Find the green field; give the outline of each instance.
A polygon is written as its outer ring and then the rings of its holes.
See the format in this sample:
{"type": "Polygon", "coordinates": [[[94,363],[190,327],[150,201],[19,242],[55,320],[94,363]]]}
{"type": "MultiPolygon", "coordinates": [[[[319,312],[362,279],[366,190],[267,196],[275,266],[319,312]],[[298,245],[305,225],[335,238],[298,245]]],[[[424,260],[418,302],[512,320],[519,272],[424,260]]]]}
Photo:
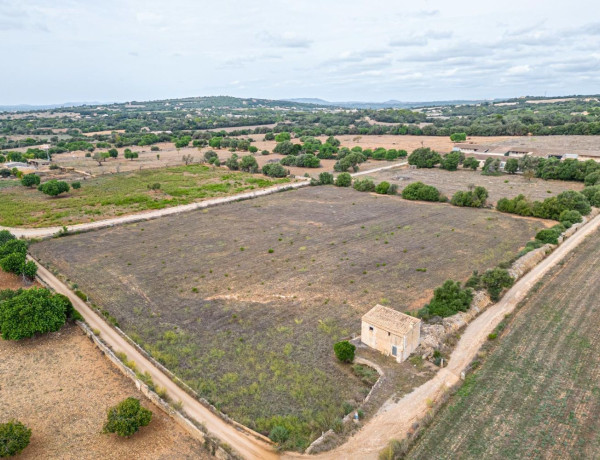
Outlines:
{"type": "Polygon", "coordinates": [[[409,455],[410,459],[552,458],[561,459],[572,458],[591,459],[600,457],[600,316],[600,234],[596,233],[588,238],[564,263],[544,278],[542,288],[532,294],[517,314],[506,332],[479,370],[466,379],[465,384],[436,417],[433,423],[409,455]]]}
{"type": "Polygon", "coordinates": [[[28,188],[18,185],[11,187],[0,187],[0,226],[13,226],[40,227],[56,225],[70,225],[97,220],[150,209],[157,209],[190,203],[202,199],[229,195],[290,181],[287,179],[270,179],[246,173],[216,169],[202,165],[191,165],[147,170],[103,176],[83,181],[80,190],[71,189],[69,193],[53,198],[45,195],[33,188],[28,188]],[[160,190],[150,190],[149,185],[160,184],[160,190]]]}

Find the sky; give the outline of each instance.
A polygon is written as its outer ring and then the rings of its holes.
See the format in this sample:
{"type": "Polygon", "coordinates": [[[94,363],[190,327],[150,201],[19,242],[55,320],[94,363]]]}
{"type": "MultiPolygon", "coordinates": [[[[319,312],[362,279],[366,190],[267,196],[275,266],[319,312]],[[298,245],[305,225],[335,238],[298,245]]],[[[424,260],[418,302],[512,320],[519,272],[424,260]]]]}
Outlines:
{"type": "Polygon", "coordinates": [[[0,0],[0,105],[76,102],[124,102],[195,96],[225,95],[274,99],[307,97],[338,101],[422,101],[600,93],[600,18],[597,0],[508,0],[492,2],[469,0],[442,1],[324,0],[244,0],[0,0]]]}

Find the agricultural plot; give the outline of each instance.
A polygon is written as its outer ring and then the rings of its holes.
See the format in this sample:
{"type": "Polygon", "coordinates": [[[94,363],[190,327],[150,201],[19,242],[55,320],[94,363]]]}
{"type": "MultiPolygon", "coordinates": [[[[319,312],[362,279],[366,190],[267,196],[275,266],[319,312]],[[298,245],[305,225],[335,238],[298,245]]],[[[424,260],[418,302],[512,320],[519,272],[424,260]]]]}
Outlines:
{"type": "Polygon", "coordinates": [[[180,458],[185,459],[206,459],[211,458],[202,444],[192,438],[174,423],[171,419],[142,395],[131,381],[121,374],[102,354],[77,326],[67,325],[59,332],[18,342],[0,340],[0,420],[18,419],[32,429],[31,443],[18,458],[23,460],[47,458],[78,459],[135,458],[154,459],[180,458]],[[151,423],[129,439],[103,434],[102,429],[108,408],[131,396],[136,397],[154,413],[151,423]]]}
{"type": "Polygon", "coordinates": [[[524,195],[531,200],[543,200],[550,197],[555,196],[566,190],[581,190],[585,186],[580,182],[546,180],[534,178],[529,181],[521,175],[512,175],[490,176],[482,175],[480,171],[473,171],[461,169],[454,171],[448,171],[437,168],[427,169],[416,169],[401,168],[381,171],[368,175],[376,182],[387,181],[398,185],[400,191],[410,183],[420,181],[428,185],[434,186],[450,199],[456,191],[465,191],[470,186],[483,186],[488,190],[489,194],[488,202],[494,204],[503,197],[512,198],[520,194],[524,195]]]}
{"type": "Polygon", "coordinates": [[[500,342],[486,359],[480,370],[476,371],[439,414],[408,457],[413,459],[448,458],[600,458],[600,388],[599,379],[600,361],[599,320],[600,276],[600,235],[596,233],[588,237],[566,261],[543,279],[541,289],[533,293],[518,312],[507,332],[499,337],[500,342]]]}
{"type": "MultiPolygon", "coordinates": [[[[368,387],[347,367],[336,362],[332,352],[333,342],[360,332],[360,317],[377,302],[402,310],[416,310],[431,298],[432,290],[449,278],[465,281],[473,270],[488,269],[511,257],[546,224],[540,220],[518,218],[488,210],[457,208],[446,204],[409,202],[393,196],[378,196],[330,186],[305,188],[178,216],[41,242],[30,247],[34,257],[64,275],[118,323],[135,340],[220,409],[242,423],[266,433],[276,424],[288,425],[293,435],[289,448],[303,448],[365,397],[368,387]]],[[[406,380],[418,384],[413,374],[407,373],[406,380]]]]}
{"type": "Polygon", "coordinates": [[[191,165],[160,169],[145,170],[99,177],[83,181],[80,190],[71,189],[67,194],[56,197],[49,197],[36,190],[18,185],[6,188],[0,188],[0,225],[38,227],[57,225],[70,225],[97,220],[150,209],[159,209],[194,202],[202,199],[228,195],[289,181],[289,179],[272,179],[262,176],[211,168],[203,165],[191,165]]]}

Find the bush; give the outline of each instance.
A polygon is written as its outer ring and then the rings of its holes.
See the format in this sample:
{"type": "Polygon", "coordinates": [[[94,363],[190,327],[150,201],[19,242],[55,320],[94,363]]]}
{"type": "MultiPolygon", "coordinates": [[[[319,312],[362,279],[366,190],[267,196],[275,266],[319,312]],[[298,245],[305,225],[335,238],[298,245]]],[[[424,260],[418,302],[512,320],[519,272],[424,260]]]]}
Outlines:
{"type": "Polygon", "coordinates": [[[541,230],[536,234],[535,239],[545,244],[551,244],[558,245],[558,238],[562,232],[557,228],[550,228],[541,230]]]}
{"type": "Polygon", "coordinates": [[[566,222],[569,224],[568,227],[572,226],[573,224],[582,222],[582,220],[583,220],[581,215],[578,211],[574,210],[564,210],[559,216],[559,220],[561,223],[566,222]]]}
{"type": "Polygon", "coordinates": [[[450,139],[453,142],[461,142],[466,141],[467,137],[467,134],[463,132],[461,133],[455,133],[451,134],[450,139]]]}
{"type": "Polygon", "coordinates": [[[436,316],[445,317],[453,315],[460,311],[465,311],[470,307],[473,297],[473,293],[471,289],[467,288],[461,288],[460,282],[455,282],[451,280],[447,280],[442,286],[435,289],[433,298],[425,308],[419,311],[419,316],[423,317],[436,316]]]}
{"type": "Polygon", "coordinates": [[[511,158],[507,160],[505,164],[504,171],[509,174],[515,174],[518,170],[519,164],[518,160],[514,158],[511,158]]]}
{"type": "Polygon", "coordinates": [[[232,156],[225,161],[225,165],[231,170],[239,170],[240,166],[238,160],[238,155],[234,153],[232,156]]]}
{"type": "Polygon", "coordinates": [[[302,154],[295,158],[295,165],[298,167],[316,168],[320,167],[320,159],[316,156],[312,154],[302,154]]]}
{"type": "Polygon", "coordinates": [[[334,351],[336,356],[339,361],[344,362],[350,363],[354,361],[355,351],[356,347],[348,341],[341,341],[334,344],[334,351]]]}
{"type": "Polygon", "coordinates": [[[291,137],[290,133],[286,132],[282,132],[276,135],[275,134],[274,140],[279,143],[282,142],[286,141],[290,141],[291,137]]]}
{"type": "Polygon", "coordinates": [[[463,168],[469,168],[473,170],[474,171],[478,169],[479,165],[479,160],[473,157],[467,157],[463,162],[463,168]]]}
{"type": "Polygon", "coordinates": [[[24,186],[29,187],[38,186],[40,183],[40,177],[37,175],[33,173],[29,174],[25,174],[21,180],[21,184],[24,186]]]}
{"type": "Polygon", "coordinates": [[[285,427],[280,425],[275,425],[271,430],[269,434],[269,439],[276,443],[281,444],[288,440],[289,436],[289,431],[285,427]]]}
{"type": "Polygon", "coordinates": [[[484,187],[478,186],[472,191],[459,191],[455,193],[451,200],[451,204],[456,206],[471,207],[475,207],[479,208],[485,206],[488,195],[488,191],[484,187]]]}
{"type": "Polygon", "coordinates": [[[364,178],[366,179],[360,179],[355,181],[353,185],[354,189],[358,191],[365,192],[371,192],[375,191],[375,186],[374,182],[370,179],[364,178]]]}
{"type": "Polygon", "coordinates": [[[267,150],[262,150],[261,153],[261,155],[268,155],[271,153],[267,150]]]}
{"type": "Polygon", "coordinates": [[[330,185],[334,183],[334,178],[333,174],[327,172],[323,172],[319,174],[319,183],[322,185],[330,185]]]}
{"type": "Polygon", "coordinates": [[[450,171],[456,171],[461,161],[462,155],[460,152],[452,152],[445,155],[441,160],[440,168],[450,171]]]}
{"type": "Polygon", "coordinates": [[[263,166],[262,173],[270,177],[279,178],[288,176],[288,171],[279,163],[271,163],[263,166]]]}
{"type": "Polygon", "coordinates": [[[30,444],[31,430],[19,421],[13,420],[0,424],[0,458],[15,456],[24,450],[30,444]]]}
{"type": "Polygon", "coordinates": [[[205,161],[209,163],[213,163],[214,159],[218,159],[218,156],[216,152],[212,150],[209,150],[204,153],[204,157],[205,161]]]}
{"type": "Polygon", "coordinates": [[[586,187],[581,193],[586,197],[591,205],[596,207],[600,207],[600,185],[596,185],[594,186],[586,187]]]}
{"type": "Polygon", "coordinates": [[[68,306],[63,298],[53,294],[47,289],[34,288],[27,290],[18,291],[17,295],[0,303],[0,332],[4,340],[18,340],[40,334],[59,330],[66,323],[68,306]]]}
{"type": "Polygon", "coordinates": [[[334,165],[334,171],[339,172],[345,172],[352,168],[354,172],[358,170],[358,165],[366,160],[367,157],[362,153],[358,152],[351,152],[341,158],[340,158],[338,154],[338,161],[334,165]]]}
{"type": "Polygon", "coordinates": [[[59,194],[68,192],[70,189],[69,183],[65,182],[54,179],[38,186],[38,190],[45,194],[53,197],[59,195],[59,194]]]}
{"type": "Polygon", "coordinates": [[[380,183],[375,187],[375,192],[379,194],[388,194],[388,192],[390,188],[390,183],[386,181],[384,181],[380,183]]]}
{"type": "Polygon", "coordinates": [[[109,409],[107,417],[107,421],[103,428],[103,433],[115,433],[121,436],[127,437],[132,435],[138,431],[140,427],[146,426],[150,423],[152,416],[151,411],[142,407],[139,400],[133,397],[129,397],[121,402],[117,405],[109,409]]]}
{"type": "Polygon", "coordinates": [[[440,194],[439,190],[432,186],[427,185],[420,182],[416,182],[409,185],[403,189],[402,194],[402,198],[409,200],[434,201],[446,201],[445,197],[440,194]]]}
{"type": "Polygon", "coordinates": [[[352,182],[352,178],[350,174],[346,172],[341,172],[337,177],[335,181],[335,185],[339,187],[348,187],[350,186],[352,182]]]}
{"type": "Polygon", "coordinates": [[[600,171],[596,171],[592,173],[591,173],[586,176],[585,175],[584,184],[587,186],[592,186],[600,184],[600,171]]]}
{"type": "Polygon", "coordinates": [[[250,155],[243,156],[240,164],[240,168],[241,170],[247,172],[254,173],[259,170],[258,169],[258,164],[254,156],[250,155]]]}
{"type": "Polygon", "coordinates": [[[408,162],[410,165],[414,165],[420,168],[432,168],[441,161],[441,156],[437,152],[430,149],[422,147],[414,150],[408,158],[408,162]]]}
{"type": "Polygon", "coordinates": [[[80,189],[81,187],[81,183],[78,181],[71,183],[71,187],[74,189],[80,189]]]}
{"type": "Polygon", "coordinates": [[[576,191],[569,190],[559,194],[556,198],[558,206],[562,209],[557,216],[552,218],[558,219],[558,218],[563,210],[574,210],[578,211],[582,215],[588,215],[591,211],[591,207],[589,202],[585,195],[581,193],[576,191]]]}
{"type": "Polygon", "coordinates": [[[509,274],[507,270],[499,268],[494,268],[496,269],[486,271],[481,278],[481,282],[488,292],[492,301],[498,301],[503,288],[508,288],[512,286],[514,282],[514,280],[509,274]]]}
{"type": "Polygon", "coordinates": [[[15,240],[16,238],[14,235],[7,230],[1,230],[0,233],[0,247],[4,246],[3,245],[9,241],[15,240]]]}
{"type": "MultiPolygon", "coordinates": [[[[152,145],[154,146],[151,146],[150,150],[153,151],[160,151],[160,148],[158,146],[152,145]]],[[[110,154],[110,151],[109,152],[110,154]]]]}
{"type": "MultiPolygon", "coordinates": [[[[117,158],[118,156],[118,150],[114,148],[108,150],[109,157],[113,158],[117,158]]],[[[158,147],[155,148],[158,150],[158,147]]]]}

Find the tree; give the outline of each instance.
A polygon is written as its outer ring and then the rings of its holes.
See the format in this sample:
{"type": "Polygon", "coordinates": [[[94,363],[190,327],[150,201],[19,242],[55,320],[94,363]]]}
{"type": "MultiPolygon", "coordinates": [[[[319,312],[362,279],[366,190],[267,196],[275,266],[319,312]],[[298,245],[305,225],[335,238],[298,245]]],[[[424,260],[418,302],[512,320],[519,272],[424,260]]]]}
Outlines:
{"type": "Polygon", "coordinates": [[[446,201],[446,198],[440,193],[438,189],[432,186],[427,185],[421,182],[416,182],[409,185],[403,189],[401,197],[408,200],[435,201],[446,201]]]}
{"type": "Polygon", "coordinates": [[[473,297],[472,289],[466,288],[461,288],[460,282],[455,282],[451,280],[446,280],[442,286],[435,289],[433,298],[427,306],[419,312],[419,316],[425,317],[432,316],[436,316],[445,317],[453,315],[460,311],[465,311],[470,307],[473,297]]]}
{"type": "MultiPolygon", "coordinates": [[[[578,211],[582,215],[588,215],[591,211],[591,207],[589,202],[585,196],[581,193],[576,191],[570,190],[565,191],[556,196],[557,204],[564,210],[574,210],[578,211]]],[[[557,216],[553,218],[559,218],[557,216]]]]}
{"type": "Polygon", "coordinates": [[[71,189],[68,183],[63,181],[59,181],[55,179],[51,180],[38,186],[38,190],[47,195],[54,197],[59,195],[59,194],[68,192],[71,189]]]}
{"type": "Polygon", "coordinates": [[[441,156],[435,151],[429,148],[420,147],[422,148],[415,149],[408,158],[408,162],[410,165],[414,165],[418,168],[432,168],[441,161],[441,156]]]}
{"type": "Polygon", "coordinates": [[[328,172],[323,172],[319,174],[319,181],[321,185],[330,185],[334,183],[334,175],[328,172]]]}
{"type": "Polygon", "coordinates": [[[473,157],[467,157],[463,162],[463,168],[469,168],[473,170],[474,171],[478,169],[479,165],[479,160],[473,157]]]}
{"type": "Polygon", "coordinates": [[[264,165],[262,169],[262,173],[270,177],[279,178],[286,177],[289,172],[279,163],[269,163],[264,165]]]}
{"type": "Polygon", "coordinates": [[[559,216],[559,221],[562,223],[567,222],[569,227],[576,223],[578,223],[582,222],[582,216],[578,211],[574,210],[564,210],[559,216]]]}
{"type": "Polygon", "coordinates": [[[204,153],[204,158],[209,164],[212,163],[213,163],[214,159],[218,159],[218,157],[217,153],[212,150],[209,150],[204,153]]]}
{"type": "Polygon", "coordinates": [[[78,181],[76,181],[71,183],[71,187],[74,189],[80,189],[81,187],[81,183],[78,181]]]}
{"type": "Polygon", "coordinates": [[[342,362],[349,363],[353,362],[355,354],[356,347],[348,341],[341,341],[334,344],[334,351],[336,356],[338,360],[342,362]]]}
{"type": "Polygon", "coordinates": [[[121,402],[117,405],[109,409],[107,416],[107,421],[103,428],[103,433],[114,433],[124,437],[128,437],[136,433],[140,427],[147,426],[150,422],[152,418],[152,412],[141,406],[139,399],[130,397],[121,402]]]}
{"type": "MultiPolygon", "coordinates": [[[[117,158],[118,156],[118,150],[115,148],[110,148],[112,149],[108,150],[108,153],[111,158],[117,158]]],[[[158,147],[157,148],[158,150],[158,147]]]]}
{"type": "Polygon", "coordinates": [[[274,153],[278,153],[284,155],[288,155],[293,154],[295,149],[295,145],[291,142],[288,140],[284,141],[277,144],[276,145],[273,150],[274,153]]]}
{"type": "Polygon", "coordinates": [[[375,188],[375,192],[378,194],[388,194],[388,192],[390,188],[390,183],[386,181],[381,181],[375,188]]]}
{"type": "Polygon", "coordinates": [[[467,137],[467,134],[465,133],[454,133],[450,136],[450,140],[453,142],[462,142],[466,141],[467,137]]]}
{"type": "Polygon", "coordinates": [[[518,160],[514,158],[509,158],[506,162],[504,169],[504,171],[510,174],[514,174],[518,171],[519,164],[518,160]]]}
{"type": "Polygon", "coordinates": [[[22,186],[31,187],[38,186],[40,183],[40,177],[37,175],[33,173],[24,175],[21,181],[22,186]]]}
{"type": "Polygon", "coordinates": [[[189,155],[184,155],[182,156],[182,160],[185,164],[187,166],[193,162],[193,158],[191,154],[187,154],[189,155]]]}
{"type": "Polygon", "coordinates": [[[106,161],[106,159],[110,156],[108,152],[95,152],[92,158],[96,161],[97,161],[99,166],[102,166],[102,163],[106,161]]]}
{"type": "Polygon", "coordinates": [[[30,288],[32,289],[18,291],[17,295],[0,303],[0,332],[3,339],[8,340],[18,340],[40,334],[59,330],[66,323],[68,306],[62,296],[53,295],[49,290],[40,288],[30,288]]]}
{"type": "Polygon", "coordinates": [[[445,155],[441,160],[440,168],[450,171],[456,171],[461,160],[461,152],[452,152],[445,155]]]}
{"type": "Polygon", "coordinates": [[[335,185],[339,187],[348,187],[350,186],[352,182],[352,178],[350,174],[346,172],[341,172],[337,177],[335,181],[335,185]]]}
{"type": "Polygon", "coordinates": [[[486,205],[486,201],[489,195],[487,189],[481,186],[477,186],[471,191],[459,191],[455,193],[451,200],[451,204],[456,206],[473,207],[482,207],[486,205]]]}
{"type": "Polygon", "coordinates": [[[289,432],[284,426],[280,425],[275,425],[271,430],[269,434],[269,438],[274,442],[280,444],[284,443],[289,437],[289,432]]]}
{"type": "Polygon", "coordinates": [[[275,141],[279,143],[282,142],[286,141],[290,141],[291,137],[290,133],[286,132],[281,132],[274,137],[275,141]]]}
{"type": "Polygon", "coordinates": [[[259,170],[258,169],[258,164],[254,156],[250,155],[247,155],[241,158],[240,167],[241,170],[247,172],[254,173],[259,170]]]}
{"type": "Polygon", "coordinates": [[[354,182],[353,187],[355,190],[365,192],[371,192],[375,191],[375,185],[373,181],[370,179],[366,178],[364,179],[359,179],[354,182]]]}
{"type": "Polygon", "coordinates": [[[7,242],[12,240],[16,240],[16,237],[11,233],[7,230],[1,230],[0,233],[0,247],[2,247],[7,242]]]}
{"type": "Polygon", "coordinates": [[[15,456],[24,450],[30,444],[31,430],[21,422],[14,420],[8,421],[10,422],[0,424],[0,458],[15,456]]]}
{"type": "Polygon", "coordinates": [[[234,153],[232,156],[225,161],[225,165],[231,170],[239,170],[240,166],[238,160],[238,155],[234,153]]]}
{"type": "Polygon", "coordinates": [[[124,157],[127,159],[131,160],[136,159],[138,158],[138,154],[137,152],[133,152],[129,149],[125,149],[124,153],[124,157]]]}
{"type": "Polygon", "coordinates": [[[507,288],[513,286],[514,280],[509,274],[507,270],[499,268],[496,268],[492,270],[488,270],[482,275],[481,282],[488,292],[492,301],[498,301],[503,288],[507,288]]]}

